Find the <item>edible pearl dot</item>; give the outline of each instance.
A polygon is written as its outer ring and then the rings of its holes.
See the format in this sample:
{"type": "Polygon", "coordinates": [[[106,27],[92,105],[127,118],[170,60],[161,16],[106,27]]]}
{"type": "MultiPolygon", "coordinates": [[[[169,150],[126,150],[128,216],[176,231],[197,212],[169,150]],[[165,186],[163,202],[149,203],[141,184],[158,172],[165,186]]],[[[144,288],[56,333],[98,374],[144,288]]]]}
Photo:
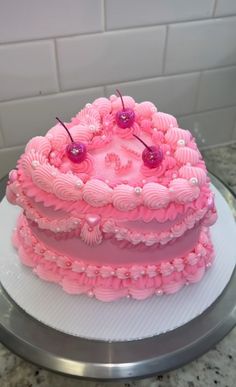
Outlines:
{"type": "Polygon", "coordinates": [[[112,270],[111,275],[114,276],[115,274],[114,270],[113,272],[112,270]]]}
{"type": "Polygon", "coordinates": [[[156,132],[157,132],[157,128],[153,128],[153,131],[156,132]]]}
{"type": "Polygon", "coordinates": [[[134,188],[135,194],[140,195],[142,191],[142,188],[140,187],[136,187],[134,188]]]}
{"type": "Polygon", "coordinates": [[[117,229],[115,229],[115,233],[118,233],[120,231],[117,229]]]}
{"type": "Polygon", "coordinates": [[[101,138],[103,140],[107,139],[106,138],[106,135],[102,135],[101,138]]]}
{"type": "Polygon", "coordinates": [[[94,131],[95,129],[95,125],[90,125],[89,127],[90,131],[94,131]]]}
{"type": "Polygon", "coordinates": [[[193,185],[197,185],[198,183],[198,179],[194,177],[193,176],[190,180],[190,183],[193,185]]]}
{"type": "Polygon", "coordinates": [[[180,139],[179,141],[178,139],[177,145],[180,146],[185,146],[185,140],[184,139],[180,139]]]}
{"type": "Polygon", "coordinates": [[[83,183],[82,185],[82,182],[78,181],[75,183],[76,188],[78,188],[78,189],[82,187],[83,183]]]}
{"type": "Polygon", "coordinates": [[[175,236],[171,233],[170,236],[172,238],[175,236]]]}
{"type": "Polygon", "coordinates": [[[191,164],[192,163],[188,162],[187,161],[186,166],[191,166],[191,164]]]}
{"type": "Polygon", "coordinates": [[[186,281],[186,286],[190,285],[189,284],[189,281],[186,281]]]}
{"type": "Polygon", "coordinates": [[[92,226],[91,228],[90,226],[88,229],[89,232],[92,232],[93,230],[92,226]]]}
{"type": "Polygon", "coordinates": [[[95,274],[98,275],[99,273],[98,269],[97,271],[96,269],[95,274]]]}
{"type": "Polygon", "coordinates": [[[58,226],[56,229],[56,232],[60,232],[60,228],[58,226]]]}
{"type": "Polygon", "coordinates": [[[129,300],[130,296],[128,293],[126,297],[127,298],[128,298],[129,300]]]}
{"type": "Polygon", "coordinates": [[[92,106],[91,103],[87,103],[85,106],[87,107],[85,108],[88,108],[92,106]]]}
{"type": "Polygon", "coordinates": [[[170,151],[167,151],[166,154],[168,157],[170,155],[170,151]]]}
{"type": "Polygon", "coordinates": [[[93,297],[94,295],[95,294],[91,291],[89,291],[88,294],[89,297],[93,297]]]}
{"type": "Polygon", "coordinates": [[[66,266],[69,267],[73,264],[72,263],[68,261],[67,263],[66,261],[66,266]]]}
{"type": "Polygon", "coordinates": [[[207,269],[208,268],[211,267],[211,263],[210,262],[206,264],[207,269]]]}
{"type": "Polygon", "coordinates": [[[33,160],[31,164],[31,166],[35,169],[39,164],[40,163],[36,160],[33,160]]]}
{"type": "Polygon", "coordinates": [[[174,180],[177,176],[177,174],[173,174],[172,177],[174,180]]]}
{"type": "Polygon", "coordinates": [[[162,295],[163,293],[164,292],[160,289],[158,290],[157,290],[156,294],[158,295],[162,295]]]}
{"type": "Polygon", "coordinates": [[[141,271],[141,275],[145,275],[145,271],[143,271],[145,270],[141,271]]]}
{"type": "Polygon", "coordinates": [[[125,275],[127,277],[129,277],[129,272],[126,272],[125,275]]]}
{"type": "Polygon", "coordinates": [[[54,178],[57,174],[55,171],[51,173],[51,174],[54,178]]]}
{"type": "Polygon", "coordinates": [[[50,156],[53,158],[56,156],[55,152],[51,152],[50,156]]]}

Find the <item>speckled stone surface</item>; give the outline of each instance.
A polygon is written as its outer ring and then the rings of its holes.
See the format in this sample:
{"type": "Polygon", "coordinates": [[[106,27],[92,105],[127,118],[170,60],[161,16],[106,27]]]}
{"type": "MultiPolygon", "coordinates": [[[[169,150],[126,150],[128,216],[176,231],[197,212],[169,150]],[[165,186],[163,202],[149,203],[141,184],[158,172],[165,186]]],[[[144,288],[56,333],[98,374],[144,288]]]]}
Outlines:
{"type": "MultiPolygon", "coordinates": [[[[168,373],[151,378],[135,381],[112,383],[91,382],[68,378],[39,368],[21,359],[10,352],[4,347],[0,345],[0,386],[3,387],[102,387],[163,387],[207,387],[215,386],[220,387],[232,387],[236,386],[236,327],[217,345],[207,353],[198,359],[181,368],[168,373]]],[[[233,145],[220,147],[203,151],[203,154],[209,170],[226,182],[236,194],[236,143],[233,145]]]]}

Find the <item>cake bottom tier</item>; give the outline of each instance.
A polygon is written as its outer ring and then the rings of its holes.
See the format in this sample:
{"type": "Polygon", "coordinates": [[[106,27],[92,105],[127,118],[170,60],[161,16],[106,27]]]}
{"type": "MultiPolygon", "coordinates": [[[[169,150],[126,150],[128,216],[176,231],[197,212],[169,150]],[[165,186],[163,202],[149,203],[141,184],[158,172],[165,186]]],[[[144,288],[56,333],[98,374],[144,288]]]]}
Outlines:
{"type": "MultiPolygon", "coordinates": [[[[145,299],[155,294],[157,295],[177,293],[183,286],[200,281],[204,275],[207,268],[211,266],[214,258],[214,250],[211,241],[208,227],[200,226],[200,230],[198,240],[186,254],[180,257],[161,261],[160,258],[156,264],[146,262],[146,264],[118,265],[107,264],[103,265],[93,265],[81,260],[58,254],[53,251],[40,240],[32,231],[25,216],[21,214],[18,220],[17,226],[13,235],[13,244],[18,250],[19,256],[23,264],[32,267],[35,274],[44,280],[60,284],[67,293],[72,294],[86,294],[91,297],[93,296],[102,301],[112,301],[124,297],[132,297],[139,300],[145,299]]],[[[126,252],[122,250],[122,256],[126,252]]]]}

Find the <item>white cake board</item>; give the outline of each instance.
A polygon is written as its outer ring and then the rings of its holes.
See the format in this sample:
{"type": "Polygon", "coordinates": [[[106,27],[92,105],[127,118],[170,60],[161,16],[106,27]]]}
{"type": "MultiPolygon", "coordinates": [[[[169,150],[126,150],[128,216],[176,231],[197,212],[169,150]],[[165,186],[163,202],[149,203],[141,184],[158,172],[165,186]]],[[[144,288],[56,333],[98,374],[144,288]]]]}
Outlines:
{"type": "Polygon", "coordinates": [[[124,299],[110,303],[104,303],[83,295],[67,295],[59,285],[42,281],[32,273],[32,269],[26,267],[21,264],[17,254],[11,243],[12,230],[15,226],[17,216],[20,212],[19,208],[10,205],[5,198],[0,205],[0,281],[7,292],[19,306],[34,318],[55,329],[78,337],[108,341],[127,341],[141,339],[158,335],[179,327],[193,319],[206,310],[220,295],[230,280],[236,261],[236,251],[235,247],[236,233],[236,227],[233,216],[229,207],[225,200],[216,188],[212,187],[216,196],[216,202],[219,218],[217,222],[211,229],[212,238],[216,252],[216,256],[214,264],[200,283],[184,287],[181,291],[173,295],[154,296],[144,301],[139,301],[131,299],[124,299]]]}

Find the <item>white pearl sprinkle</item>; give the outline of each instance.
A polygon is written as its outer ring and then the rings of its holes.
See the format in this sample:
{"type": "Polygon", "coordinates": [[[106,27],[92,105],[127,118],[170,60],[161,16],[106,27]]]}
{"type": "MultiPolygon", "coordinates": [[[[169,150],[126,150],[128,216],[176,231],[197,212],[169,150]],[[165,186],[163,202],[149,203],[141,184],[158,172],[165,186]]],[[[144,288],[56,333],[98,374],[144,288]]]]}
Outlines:
{"type": "Polygon", "coordinates": [[[60,232],[60,228],[58,226],[56,229],[56,232],[60,232]]]}
{"type": "Polygon", "coordinates": [[[184,285],[188,286],[189,285],[189,281],[186,281],[186,284],[184,285]]]}
{"type": "Polygon", "coordinates": [[[115,271],[112,271],[111,274],[113,277],[115,275],[115,271]]]}
{"type": "Polygon", "coordinates": [[[106,135],[102,135],[101,138],[103,140],[107,139],[106,138],[106,135]]]}
{"type": "Polygon", "coordinates": [[[206,264],[207,269],[208,268],[211,267],[212,264],[210,262],[206,264]]]}
{"type": "Polygon", "coordinates": [[[54,178],[57,174],[55,171],[51,173],[51,174],[54,178]]]}
{"type": "Polygon", "coordinates": [[[92,106],[92,104],[91,103],[87,103],[85,106],[87,107],[85,108],[88,108],[92,106]]]}
{"type": "Polygon", "coordinates": [[[156,132],[157,132],[157,128],[153,128],[153,131],[156,132]]]}
{"type": "Polygon", "coordinates": [[[187,161],[186,166],[191,166],[191,164],[192,163],[188,162],[187,161]]]}
{"type": "Polygon", "coordinates": [[[172,177],[174,180],[177,176],[177,174],[173,174],[172,177]]]}
{"type": "Polygon", "coordinates": [[[167,151],[166,154],[168,157],[170,155],[170,151],[167,151]]]}
{"type": "Polygon", "coordinates": [[[89,297],[93,297],[94,295],[95,294],[91,291],[89,291],[88,294],[89,297]]]}
{"type": "Polygon", "coordinates": [[[141,275],[145,275],[145,271],[143,269],[141,272],[141,275]]]}
{"type": "Polygon", "coordinates": [[[156,291],[157,296],[158,295],[162,295],[163,293],[164,292],[160,289],[156,291]]]}
{"type": "Polygon", "coordinates": [[[50,158],[55,158],[56,155],[55,152],[51,152],[50,156],[52,157],[50,158]]]}
{"type": "Polygon", "coordinates": [[[196,177],[192,177],[190,180],[190,184],[193,185],[198,185],[198,179],[196,177]]]}
{"type": "Polygon", "coordinates": [[[142,191],[142,188],[140,187],[136,187],[134,188],[135,194],[140,195],[142,191]]]}
{"type": "Polygon", "coordinates": [[[37,160],[33,160],[31,164],[31,165],[33,168],[34,170],[38,165],[39,167],[39,162],[37,160]]]}
{"type": "Polygon", "coordinates": [[[177,145],[180,146],[185,146],[185,140],[183,139],[181,139],[177,141],[177,145]]]}
{"type": "Polygon", "coordinates": [[[90,131],[94,131],[96,129],[95,125],[90,125],[89,128],[90,131]]]}
{"type": "Polygon", "coordinates": [[[128,293],[126,297],[127,298],[128,298],[129,300],[130,296],[128,293]]]}
{"type": "Polygon", "coordinates": [[[76,188],[78,188],[78,189],[82,187],[82,185],[83,185],[81,181],[77,181],[75,184],[76,188]]]}

